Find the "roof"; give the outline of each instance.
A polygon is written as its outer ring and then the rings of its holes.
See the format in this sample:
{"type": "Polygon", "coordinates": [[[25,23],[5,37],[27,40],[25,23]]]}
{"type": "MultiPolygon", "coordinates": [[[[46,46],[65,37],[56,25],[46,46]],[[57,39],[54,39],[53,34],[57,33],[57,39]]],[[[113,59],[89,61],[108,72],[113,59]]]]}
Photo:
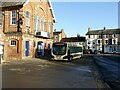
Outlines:
{"type": "Polygon", "coordinates": [[[99,30],[91,30],[86,33],[86,35],[92,35],[105,34],[120,34],[120,28],[116,29],[111,29],[99,30]]]}
{"type": "Polygon", "coordinates": [[[0,0],[2,2],[2,6],[0,6],[0,7],[4,7],[15,6],[19,6],[24,4],[27,0],[6,0],[8,1],[4,0],[0,0]]]}
{"type": "Polygon", "coordinates": [[[56,18],[54,12],[51,2],[51,0],[48,0],[49,4],[50,5],[53,18],[54,22],[56,22],[56,18]]]}
{"type": "Polygon", "coordinates": [[[57,35],[63,32],[59,31],[56,31],[58,32],[53,32],[53,35],[57,35]]]}
{"type": "Polygon", "coordinates": [[[85,37],[72,37],[68,38],[64,38],[60,41],[63,42],[85,42],[85,37]]]}
{"type": "MultiPolygon", "coordinates": [[[[28,0],[0,0],[0,4],[3,4],[1,5],[0,6],[1,7],[5,7],[16,6],[20,6],[24,5],[24,3],[28,0]]],[[[51,2],[51,0],[48,0],[48,2],[50,6],[50,8],[52,15],[54,23],[56,22],[56,20],[55,16],[51,2]]]]}

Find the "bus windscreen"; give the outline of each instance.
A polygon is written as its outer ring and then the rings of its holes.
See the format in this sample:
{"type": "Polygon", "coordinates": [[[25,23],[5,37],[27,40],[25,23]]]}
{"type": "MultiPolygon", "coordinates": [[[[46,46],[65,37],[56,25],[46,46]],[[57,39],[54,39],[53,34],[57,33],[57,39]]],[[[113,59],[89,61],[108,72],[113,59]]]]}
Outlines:
{"type": "Polygon", "coordinates": [[[67,44],[62,44],[58,43],[60,44],[53,44],[53,54],[58,55],[62,55],[66,54],[67,44]]]}

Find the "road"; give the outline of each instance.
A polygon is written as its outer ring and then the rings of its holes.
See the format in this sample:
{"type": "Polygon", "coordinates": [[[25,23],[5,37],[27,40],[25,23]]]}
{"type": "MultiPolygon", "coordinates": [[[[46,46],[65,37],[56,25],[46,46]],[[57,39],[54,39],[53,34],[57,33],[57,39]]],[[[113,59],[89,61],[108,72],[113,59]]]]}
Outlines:
{"type": "Polygon", "coordinates": [[[93,60],[91,56],[84,56],[80,59],[71,61],[71,62],[52,61],[51,61],[40,59],[36,59],[20,61],[12,61],[8,63],[4,63],[2,67],[2,87],[5,88],[104,88],[104,84],[102,82],[98,77],[97,74],[93,60]]]}
{"type": "Polygon", "coordinates": [[[102,77],[105,82],[106,83],[112,88],[117,88],[115,89],[120,88],[120,56],[116,55],[97,55],[99,56],[94,56],[95,60],[96,63],[101,73],[102,77]]]}

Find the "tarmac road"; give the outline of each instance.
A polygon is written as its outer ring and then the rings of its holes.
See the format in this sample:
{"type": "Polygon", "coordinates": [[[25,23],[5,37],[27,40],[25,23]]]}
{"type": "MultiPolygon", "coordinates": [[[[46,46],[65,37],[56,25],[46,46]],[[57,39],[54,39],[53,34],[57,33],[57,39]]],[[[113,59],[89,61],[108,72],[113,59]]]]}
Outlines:
{"type": "Polygon", "coordinates": [[[108,55],[102,55],[94,56],[95,60],[96,63],[101,73],[103,79],[105,83],[107,83],[110,87],[114,89],[118,89],[119,88],[120,90],[120,56],[116,55],[110,55],[112,54],[108,55]]]}
{"type": "Polygon", "coordinates": [[[16,61],[11,61],[7,63],[4,63],[2,67],[2,87],[5,88],[105,88],[103,83],[100,79],[93,62],[93,58],[90,56],[85,55],[80,59],[71,61],[71,62],[52,61],[50,61],[41,59],[37,59],[16,61]]]}

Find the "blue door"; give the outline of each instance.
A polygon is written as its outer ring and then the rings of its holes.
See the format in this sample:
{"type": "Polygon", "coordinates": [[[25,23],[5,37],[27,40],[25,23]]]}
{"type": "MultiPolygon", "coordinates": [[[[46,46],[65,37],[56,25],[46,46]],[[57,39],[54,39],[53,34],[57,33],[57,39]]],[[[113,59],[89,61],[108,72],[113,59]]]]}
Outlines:
{"type": "Polygon", "coordinates": [[[42,54],[42,43],[44,42],[39,41],[38,44],[38,51],[37,52],[40,57],[42,54]]]}
{"type": "Polygon", "coordinates": [[[26,41],[26,56],[29,56],[29,41],[26,41]]]}

